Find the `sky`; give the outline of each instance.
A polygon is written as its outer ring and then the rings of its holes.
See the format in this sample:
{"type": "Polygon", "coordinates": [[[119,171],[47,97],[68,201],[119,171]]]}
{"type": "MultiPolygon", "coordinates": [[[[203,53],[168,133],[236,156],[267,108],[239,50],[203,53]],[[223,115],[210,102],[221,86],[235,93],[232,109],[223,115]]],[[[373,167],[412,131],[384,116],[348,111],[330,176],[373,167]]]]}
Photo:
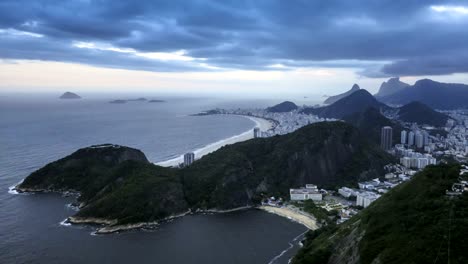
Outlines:
{"type": "Polygon", "coordinates": [[[0,91],[60,91],[67,90],[94,92],[134,91],[203,94],[213,93],[270,95],[295,94],[329,95],[349,90],[354,82],[374,93],[381,83],[391,77],[398,76],[410,84],[423,77],[445,82],[468,83],[468,1],[369,0],[365,1],[333,0],[321,1],[293,0],[175,1],[56,0],[1,0],[0,5],[0,91]]]}

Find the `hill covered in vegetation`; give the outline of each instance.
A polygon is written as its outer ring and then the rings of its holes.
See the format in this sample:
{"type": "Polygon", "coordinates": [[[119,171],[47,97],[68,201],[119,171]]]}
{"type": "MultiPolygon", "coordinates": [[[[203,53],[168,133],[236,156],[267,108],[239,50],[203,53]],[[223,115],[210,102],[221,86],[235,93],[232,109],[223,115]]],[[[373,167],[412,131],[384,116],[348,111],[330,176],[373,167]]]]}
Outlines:
{"type": "Polygon", "coordinates": [[[302,186],[308,182],[328,187],[346,184],[354,184],[360,180],[369,179],[381,175],[383,166],[391,162],[393,158],[362,136],[357,129],[343,122],[321,122],[304,127],[290,134],[268,138],[259,138],[226,146],[196,161],[192,165],[182,169],[166,168],[154,165],[148,162],[141,151],[125,147],[110,145],[95,146],[78,150],[69,156],[49,164],[30,175],[16,188],[20,191],[76,191],[82,193],[78,200],[81,209],[74,217],[85,219],[95,219],[114,225],[156,221],[189,211],[206,210],[225,210],[258,204],[263,195],[288,196],[289,188],[302,186]]]}
{"type": "Polygon", "coordinates": [[[317,115],[321,117],[328,118],[334,118],[341,119],[346,116],[356,113],[363,112],[369,108],[382,109],[386,109],[389,107],[384,104],[378,101],[367,91],[363,89],[360,89],[330,105],[322,107],[316,108],[307,108],[303,109],[303,113],[317,115]]]}
{"type": "Polygon", "coordinates": [[[449,117],[442,113],[436,111],[424,104],[419,102],[414,101],[403,106],[399,108],[398,113],[398,119],[402,121],[421,124],[425,124],[437,127],[441,127],[445,126],[449,117]]]}
{"type": "Polygon", "coordinates": [[[298,107],[295,103],[289,101],[285,101],[281,103],[273,106],[266,109],[269,112],[290,112],[299,108],[298,107]]]}
{"type": "Polygon", "coordinates": [[[329,263],[365,264],[376,263],[468,263],[468,245],[467,241],[468,227],[468,194],[450,198],[446,194],[446,190],[451,188],[452,183],[456,182],[459,176],[459,165],[447,165],[429,166],[423,171],[415,175],[413,179],[396,187],[373,203],[367,208],[346,222],[338,226],[330,225],[324,228],[308,233],[304,246],[292,261],[296,264],[329,263]]]}

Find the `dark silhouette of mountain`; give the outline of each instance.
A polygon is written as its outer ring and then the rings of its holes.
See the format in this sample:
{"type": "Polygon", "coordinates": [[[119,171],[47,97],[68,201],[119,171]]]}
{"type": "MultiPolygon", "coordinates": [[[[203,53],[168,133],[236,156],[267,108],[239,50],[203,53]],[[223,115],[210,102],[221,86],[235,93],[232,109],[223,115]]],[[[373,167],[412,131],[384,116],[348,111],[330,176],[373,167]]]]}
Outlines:
{"type": "Polygon", "coordinates": [[[314,114],[326,118],[334,118],[341,119],[345,116],[350,115],[357,112],[362,112],[366,110],[371,107],[380,110],[390,108],[382,103],[376,100],[366,89],[361,89],[348,96],[343,98],[332,104],[327,106],[316,108],[305,108],[302,112],[309,114],[314,114]]]}
{"type": "Polygon", "coordinates": [[[446,191],[451,189],[453,183],[458,182],[460,165],[448,165],[428,166],[423,171],[416,174],[411,180],[392,189],[345,223],[338,225],[329,225],[315,231],[309,231],[303,246],[293,260],[291,264],[328,264],[389,263],[468,263],[468,245],[464,242],[468,233],[468,219],[466,211],[468,207],[468,193],[450,198],[446,196],[446,191]]]}
{"type": "Polygon", "coordinates": [[[289,188],[311,183],[331,188],[345,184],[355,184],[359,181],[374,178],[384,173],[383,166],[394,161],[393,157],[368,140],[354,127],[344,122],[321,122],[306,126],[290,134],[268,138],[258,138],[226,146],[201,158],[183,169],[165,168],[149,163],[141,151],[121,146],[107,145],[81,149],[67,157],[51,163],[31,174],[16,189],[20,191],[77,191],[82,193],[78,200],[81,210],[72,218],[74,222],[99,222],[112,226],[111,230],[116,230],[117,226],[133,223],[157,221],[192,210],[192,211],[213,209],[222,210],[258,205],[264,195],[287,197],[289,193],[289,188]]]}
{"type": "Polygon", "coordinates": [[[382,97],[390,95],[396,93],[405,89],[406,88],[410,87],[410,85],[399,80],[399,77],[389,79],[387,82],[382,83],[377,94],[375,94],[375,97],[382,97]]]}
{"type": "Polygon", "coordinates": [[[281,103],[271,107],[268,107],[267,110],[269,112],[290,112],[299,108],[298,107],[295,103],[289,101],[285,101],[281,103]]]}
{"type": "Polygon", "coordinates": [[[379,98],[380,101],[391,104],[403,105],[413,101],[418,101],[425,104],[434,109],[439,109],[446,110],[451,109],[468,108],[468,85],[463,84],[445,83],[436,82],[429,79],[423,79],[416,82],[414,85],[393,94],[379,98]]]}
{"type": "Polygon", "coordinates": [[[426,105],[422,103],[416,101],[407,104],[399,108],[398,113],[398,119],[405,122],[414,122],[420,124],[425,124],[437,127],[445,126],[447,121],[449,117],[442,113],[437,112],[426,105]]]}
{"type": "Polygon", "coordinates": [[[324,104],[332,104],[341,99],[361,89],[360,88],[357,84],[354,84],[351,89],[344,93],[337,95],[328,97],[324,102],[324,104]]]}
{"type": "Polygon", "coordinates": [[[63,94],[58,98],[63,99],[80,99],[82,98],[78,95],[74,93],[70,92],[66,92],[63,94]]]}
{"type": "Polygon", "coordinates": [[[371,107],[362,112],[357,112],[350,115],[344,116],[343,120],[351,124],[360,130],[361,134],[370,140],[377,144],[380,144],[381,128],[385,126],[389,126],[393,128],[393,144],[397,144],[400,140],[399,136],[403,128],[399,123],[391,120],[382,115],[376,108],[371,107]]]}

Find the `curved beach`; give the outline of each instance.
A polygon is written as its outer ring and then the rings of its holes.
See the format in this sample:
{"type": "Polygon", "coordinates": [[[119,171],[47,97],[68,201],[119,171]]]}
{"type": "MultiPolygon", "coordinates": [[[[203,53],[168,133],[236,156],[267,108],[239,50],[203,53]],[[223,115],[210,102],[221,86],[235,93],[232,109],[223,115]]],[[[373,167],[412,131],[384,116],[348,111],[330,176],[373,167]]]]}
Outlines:
{"type": "Polygon", "coordinates": [[[297,210],[294,210],[288,207],[281,207],[267,206],[263,205],[258,207],[258,209],[271,213],[284,217],[285,217],[291,220],[299,223],[305,226],[310,230],[314,230],[318,229],[318,226],[316,220],[312,216],[297,210]]]}
{"type": "MultiPolygon", "coordinates": [[[[272,122],[266,119],[256,117],[248,116],[243,116],[251,120],[255,123],[255,126],[248,130],[242,133],[210,144],[194,151],[195,155],[195,159],[198,159],[212,152],[213,152],[226,145],[233,144],[239,142],[245,141],[253,138],[253,128],[258,127],[261,132],[267,131],[273,127],[272,122]]],[[[176,158],[160,162],[154,163],[157,165],[167,167],[171,167],[176,166],[183,162],[183,154],[176,158]]]]}

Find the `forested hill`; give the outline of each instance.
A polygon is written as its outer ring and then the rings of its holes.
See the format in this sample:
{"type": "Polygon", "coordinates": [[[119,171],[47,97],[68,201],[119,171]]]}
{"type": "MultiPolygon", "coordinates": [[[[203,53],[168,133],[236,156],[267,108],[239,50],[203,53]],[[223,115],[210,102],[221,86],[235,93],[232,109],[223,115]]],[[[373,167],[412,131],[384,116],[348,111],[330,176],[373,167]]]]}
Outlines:
{"type": "Polygon", "coordinates": [[[396,187],[384,195],[358,214],[346,222],[338,226],[330,226],[314,232],[309,232],[304,246],[292,261],[296,264],[331,263],[363,264],[378,263],[386,264],[415,263],[449,263],[456,264],[468,263],[468,194],[450,198],[445,194],[458,179],[460,165],[439,165],[428,167],[423,171],[414,176],[413,179],[396,187]]]}
{"type": "Polygon", "coordinates": [[[63,191],[74,190],[82,193],[79,199],[82,208],[76,215],[85,218],[112,219],[118,224],[154,221],[189,210],[206,209],[229,209],[258,204],[262,195],[271,195],[287,197],[289,188],[302,186],[308,182],[328,187],[346,184],[355,184],[359,180],[369,179],[382,175],[383,166],[393,161],[393,158],[369,141],[355,128],[343,122],[323,122],[307,126],[287,135],[255,139],[226,146],[200,159],[190,166],[183,169],[165,168],[148,163],[141,151],[125,147],[112,145],[96,146],[79,150],[69,156],[47,165],[29,176],[18,188],[19,191],[63,191]]]}

